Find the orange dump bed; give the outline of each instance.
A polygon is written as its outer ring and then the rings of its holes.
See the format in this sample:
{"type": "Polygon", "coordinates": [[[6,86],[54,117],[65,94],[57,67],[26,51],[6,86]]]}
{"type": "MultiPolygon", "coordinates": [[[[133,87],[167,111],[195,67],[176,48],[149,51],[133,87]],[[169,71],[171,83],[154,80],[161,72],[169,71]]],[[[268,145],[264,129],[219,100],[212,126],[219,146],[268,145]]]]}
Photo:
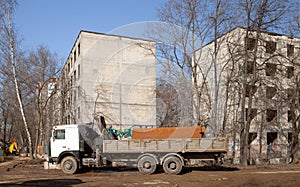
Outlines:
{"type": "Polygon", "coordinates": [[[154,140],[170,139],[187,138],[202,138],[202,137],[205,132],[205,127],[197,126],[193,126],[191,127],[173,127],[153,128],[134,128],[132,131],[132,139],[137,140],[147,140],[145,139],[154,140]]]}

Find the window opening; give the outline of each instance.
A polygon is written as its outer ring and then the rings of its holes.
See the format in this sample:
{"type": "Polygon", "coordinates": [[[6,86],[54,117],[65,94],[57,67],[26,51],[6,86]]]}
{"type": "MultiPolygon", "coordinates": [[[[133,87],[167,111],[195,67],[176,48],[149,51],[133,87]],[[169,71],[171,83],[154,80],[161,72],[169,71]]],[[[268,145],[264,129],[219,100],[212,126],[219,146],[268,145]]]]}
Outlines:
{"type": "Polygon", "coordinates": [[[245,38],[246,48],[248,50],[253,51],[255,48],[256,44],[256,40],[253,38],[245,38]]]}
{"type": "Polygon", "coordinates": [[[248,85],[248,83],[245,88],[245,97],[249,97],[254,95],[255,94],[257,90],[257,86],[252,85],[248,85]],[[251,94],[250,92],[251,90],[251,94]]]}
{"type": "Polygon", "coordinates": [[[247,61],[246,66],[247,66],[246,69],[246,74],[253,74],[255,65],[256,64],[252,61],[247,61]]]}
{"type": "Polygon", "coordinates": [[[266,118],[267,122],[276,122],[277,120],[277,110],[267,110],[267,114],[266,118]]]}
{"type": "Polygon", "coordinates": [[[266,97],[267,99],[271,99],[276,95],[277,89],[274,87],[266,87],[266,97]]]}
{"type": "Polygon", "coordinates": [[[292,57],[294,54],[294,45],[287,44],[287,55],[288,57],[292,57]]]}
{"type": "MultiPolygon", "coordinates": [[[[251,122],[256,116],[257,114],[257,109],[251,109],[251,111],[249,115],[250,119],[251,122]]],[[[248,109],[247,107],[245,111],[246,113],[246,119],[248,122],[248,109]]]]}
{"type": "Polygon", "coordinates": [[[289,110],[288,113],[288,122],[292,122],[293,121],[295,116],[293,112],[289,110]]]}
{"type": "Polygon", "coordinates": [[[276,50],[276,42],[271,41],[267,41],[266,44],[266,53],[270,53],[271,54],[275,52],[276,50]]]}
{"type": "Polygon", "coordinates": [[[256,139],[257,135],[257,133],[255,132],[250,132],[249,134],[248,141],[248,145],[249,145],[256,139]]]}
{"type": "Polygon", "coordinates": [[[265,68],[266,76],[274,76],[276,72],[276,64],[267,63],[265,68]]]}
{"type": "Polygon", "coordinates": [[[287,78],[289,78],[289,79],[293,77],[294,75],[294,67],[291,66],[287,66],[289,67],[285,67],[287,68],[286,73],[287,78]]]}

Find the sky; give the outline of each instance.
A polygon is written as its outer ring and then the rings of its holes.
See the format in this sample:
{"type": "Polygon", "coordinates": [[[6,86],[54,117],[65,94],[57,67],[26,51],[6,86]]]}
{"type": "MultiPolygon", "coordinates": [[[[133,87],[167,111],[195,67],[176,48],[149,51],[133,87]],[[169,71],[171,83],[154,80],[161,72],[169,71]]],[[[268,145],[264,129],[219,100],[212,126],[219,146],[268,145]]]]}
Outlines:
{"type": "Polygon", "coordinates": [[[83,0],[19,0],[18,3],[15,14],[15,24],[21,40],[21,45],[23,50],[34,50],[40,45],[46,45],[50,51],[57,53],[58,57],[64,61],[66,60],[77,37],[81,29],[82,30],[104,33],[109,33],[114,30],[129,24],[133,24],[137,22],[158,21],[157,10],[168,0],[83,0]]]}

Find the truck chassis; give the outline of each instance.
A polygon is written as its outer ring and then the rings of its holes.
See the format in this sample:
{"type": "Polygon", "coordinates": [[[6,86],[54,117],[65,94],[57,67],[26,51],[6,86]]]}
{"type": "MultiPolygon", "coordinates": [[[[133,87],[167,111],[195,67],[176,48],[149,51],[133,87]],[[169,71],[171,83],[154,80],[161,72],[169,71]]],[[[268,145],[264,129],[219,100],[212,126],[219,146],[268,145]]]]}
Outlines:
{"type": "Polygon", "coordinates": [[[65,151],[55,160],[56,164],[60,164],[62,171],[67,174],[73,174],[80,168],[87,166],[92,167],[119,166],[132,166],[137,167],[140,172],[146,174],[153,174],[159,166],[163,168],[164,172],[170,174],[179,174],[184,166],[191,166],[194,160],[209,160],[215,163],[219,162],[226,153],[226,138],[203,138],[201,139],[180,139],[158,140],[103,140],[103,145],[102,150],[97,149],[94,155],[87,155],[78,151],[65,151]]]}

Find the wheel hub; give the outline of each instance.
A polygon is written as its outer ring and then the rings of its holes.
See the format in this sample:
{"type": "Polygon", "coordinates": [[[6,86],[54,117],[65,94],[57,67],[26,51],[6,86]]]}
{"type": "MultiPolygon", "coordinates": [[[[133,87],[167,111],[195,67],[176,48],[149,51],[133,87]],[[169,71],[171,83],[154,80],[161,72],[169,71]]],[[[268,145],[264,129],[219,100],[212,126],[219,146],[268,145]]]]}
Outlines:
{"type": "Polygon", "coordinates": [[[147,162],[145,163],[144,164],[144,168],[149,169],[151,166],[152,165],[148,162],[147,162]]]}
{"type": "Polygon", "coordinates": [[[70,170],[73,166],[73,164],[69,162],[66,162],[65,167],[66,169],[70,170]]]}
{"type": "Polygon", "coordinates": [[[176,168],[176,164],[174,163],[170,163],[169,168],[171,169],[175,169],[176,168]]]}

